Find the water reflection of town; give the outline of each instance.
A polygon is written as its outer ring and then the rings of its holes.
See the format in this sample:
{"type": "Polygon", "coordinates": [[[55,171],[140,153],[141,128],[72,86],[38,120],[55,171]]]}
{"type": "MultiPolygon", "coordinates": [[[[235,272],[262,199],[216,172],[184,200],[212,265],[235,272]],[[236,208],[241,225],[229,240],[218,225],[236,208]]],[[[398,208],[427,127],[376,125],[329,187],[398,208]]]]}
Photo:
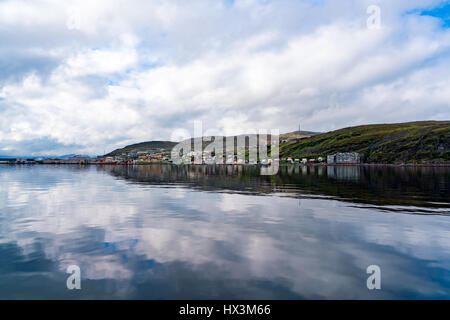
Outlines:
{"type": "Polygon", "coordinates": [[[327,174],[328,178],[340,180],[358,181],[360,177],[360,172],[359,167],[353,166],[327,166],[327,174]]]}
{"type": "Polygon", "coordinates": [[[203,166],[187,165],[182,166],[162,165],[150,166],[109,166],[96,168],[103,170],[119,178],[128,180],[133,183],[163,186],[180,185],[195,189],[223,192],[262,194],[274,193],[290,197],[305,197],[326,196],[340,200],[363,204],[386,206],[407,206],[414,207],[411,212],[429,212],[420,208],[439,209],[436,213],[449,213],[450,205],[450,168],[438,167],[391,167],[369,166],[281,166],[277,175],[271,176],[260,176],[260,168],[256,166],[220,165],[203,166]]]}

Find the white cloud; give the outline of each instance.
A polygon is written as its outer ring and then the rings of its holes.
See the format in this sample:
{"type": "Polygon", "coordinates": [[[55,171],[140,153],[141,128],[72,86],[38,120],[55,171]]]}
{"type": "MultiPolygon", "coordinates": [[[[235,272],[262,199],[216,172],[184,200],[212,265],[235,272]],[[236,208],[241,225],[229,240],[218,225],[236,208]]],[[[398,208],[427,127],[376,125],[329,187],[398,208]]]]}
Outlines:
{"type": "Polygon", "coordinates": [[[228,133],[241,133],[250,129],[279,128],[281,132],[296,129],[300,122],[305,129],[320,131],[366,123],[450,118],[448,93],[449,79],[444,70],[448,70],[450,41],[449,30],[441,28],[437,19],[410,13],[412,9],[433,7],[437,1],[380,1],[382,25],[381,30],[368,30],[366,25],[368,1],[328,2],[294,1],[236,1],[233,7],[220,2],[193,1],[189,6],[180,1],[123,2],[79,1],[67,7],[56,1],[4,1],[0,6],[0,39],[6,49],[0,52],[0,64],[15,65],[23,76],[13,77],[12,71],[0,78],[0,147],[15,152],[40,154],[69,151],[95,154],[129,143],[154,139],[169,139],[176,128],[192,131],[192,119],[203,119],[205,128],[215,128],[228,133]],[[43,68],[38,57],[52,58],[51,68],[43,68]],[[31,142],[48,138],[50,144],[41,143],[29,150],[31,142]],[[28,52],[26,60],[10,52],[28,52]]]}

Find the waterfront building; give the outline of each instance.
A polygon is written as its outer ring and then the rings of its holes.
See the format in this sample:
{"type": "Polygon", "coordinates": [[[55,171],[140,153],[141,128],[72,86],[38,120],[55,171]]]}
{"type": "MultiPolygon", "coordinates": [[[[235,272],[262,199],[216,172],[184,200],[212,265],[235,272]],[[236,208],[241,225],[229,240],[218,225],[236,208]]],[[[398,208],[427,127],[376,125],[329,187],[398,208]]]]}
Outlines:
{"type": "Polygon", "coordinates": [[[327,158],[327,163],[332,164],[356,164],[360,163],[360,157],[359,153],[355,152],[347,152],[343,153],[337,153],[332,155],[328,155],[327,158]]]}

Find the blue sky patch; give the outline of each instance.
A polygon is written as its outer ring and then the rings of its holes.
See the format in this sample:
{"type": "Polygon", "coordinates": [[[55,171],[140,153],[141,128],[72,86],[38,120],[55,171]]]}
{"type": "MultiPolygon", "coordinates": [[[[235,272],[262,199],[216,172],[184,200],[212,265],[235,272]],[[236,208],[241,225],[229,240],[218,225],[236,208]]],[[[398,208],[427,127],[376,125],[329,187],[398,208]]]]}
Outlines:
{"type": "Polygon", "coordinates": [[[236,0],[223,0],[223,3],[226,5],[224,6],[231,7],[234,5],[235,1],[236,0]]]}
{"type": "Polygon", "coordinates": [[[450,1],[446,1],[446,3],[438,7],[428,10],[422,11],[421,10],[420,15],[425,16],[430,16],[442,19],[445,27],[448,28],[450,27],[450,1]]]}

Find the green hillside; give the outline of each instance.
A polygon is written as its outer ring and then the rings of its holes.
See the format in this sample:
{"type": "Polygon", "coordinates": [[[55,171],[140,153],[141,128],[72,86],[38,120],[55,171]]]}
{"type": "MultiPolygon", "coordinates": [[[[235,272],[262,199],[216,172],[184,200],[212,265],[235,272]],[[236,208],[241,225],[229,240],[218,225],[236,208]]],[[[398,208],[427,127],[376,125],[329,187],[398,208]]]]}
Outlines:
{"type": "Polygon", "coordinates": [[[297,139],[309,137],[320,134],[319,132],[303,131],[293,131],[295,132],[283,133],[285,134],[280,134],[280,140],[287,139],[297,139]]]}
{"type": "Polygon", "coordinates": [[[117,149],[105,155],[106,156],[119,156],[123,154],[124,153],[131,153],[144,152],[149,151],[153,149],[163,149],[167,151],[169,151],[177,144],[176,142],[164,141],[149,141],[147,142],[143,142],[127,146],[123,148],[119,149],[117,149]]]}
{"type": "Polygon", "coordinates": [[[359,152],[364,163],[389,163],[435,161],[450,161],[450,121],[425,121],[423,122],[416,122],[393,124],[366,125],[346,128],[305,138],[295,142],[285,143],[280,146],[280,158],[290,157],[301,158],[316,158],[320,156],[324,157],[337,152],[359,152]]]}

